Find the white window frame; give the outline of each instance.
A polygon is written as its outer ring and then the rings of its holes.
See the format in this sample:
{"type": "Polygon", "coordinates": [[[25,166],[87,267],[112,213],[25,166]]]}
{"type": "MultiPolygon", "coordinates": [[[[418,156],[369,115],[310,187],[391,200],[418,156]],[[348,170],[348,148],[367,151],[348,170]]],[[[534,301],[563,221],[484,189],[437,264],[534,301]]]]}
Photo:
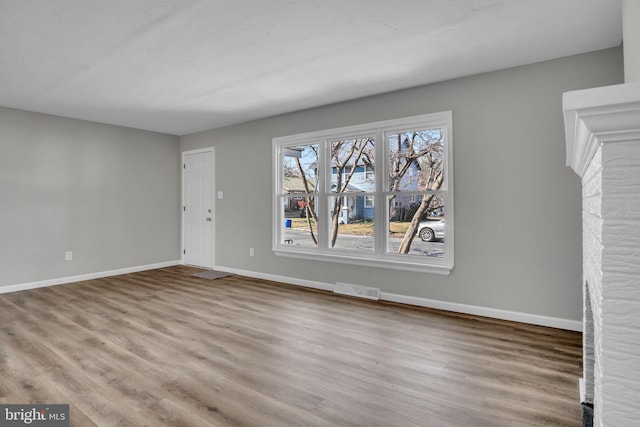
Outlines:
{"type": "Polygon", "coordinates": [[[453,141],[452,111],[435,113],[384,121],[274,138],[272,142],[274,185],[272,193],[273,201],[273,232],[272,249],[276,255],[320,261],[327,261],[360,265],[449,275],[454,265],[454,244],[453,141]],[[386,242],[385,238],[389,235],[388,176],[387,165],[376,161],[375,174],[376,191],[374,196],[375,222],[374,253],[343,250],[328,247],[328,210],[326,204],[330,197],[331,167],[328,157],[328,141],[339,139],[348,139],[370,135],[375,137],[376,159],[387,159],[387,134],[394,132],[425,129],[439,127],[444,128],[445,140],[444,160],[445,176],[440,192],[444,195],[446,221],[443,257],[425,257],[403,254],[385,253],[386,242]],[[320,164],[324,172],[320,177],[317,191],[318,209],[321,221],[318,225],[318,239],[319,243],[317,247],[306,247],[286,244],[281,237],[284,230],[282,205],[278,202],[282,196],[282,150],[285,146],[319,144],[320,164]]]}
{"type": "Polygon", "coordinates": [[[364,207],[367,208],[374,208],[375,206],[375,196],[371,195],[365,195],[364,203],[364,207]]]}

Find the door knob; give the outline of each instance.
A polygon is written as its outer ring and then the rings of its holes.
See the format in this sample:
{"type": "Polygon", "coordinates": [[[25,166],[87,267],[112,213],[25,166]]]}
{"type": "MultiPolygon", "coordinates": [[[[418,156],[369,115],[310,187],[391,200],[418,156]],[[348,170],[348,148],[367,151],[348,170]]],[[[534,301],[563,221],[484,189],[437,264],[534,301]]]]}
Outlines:
{"type": "Polygon", "coordinates": [[[212,218],[211,217],[207,217],[206,220],[207,221],[211,222],[212,220],[212,218]]]}

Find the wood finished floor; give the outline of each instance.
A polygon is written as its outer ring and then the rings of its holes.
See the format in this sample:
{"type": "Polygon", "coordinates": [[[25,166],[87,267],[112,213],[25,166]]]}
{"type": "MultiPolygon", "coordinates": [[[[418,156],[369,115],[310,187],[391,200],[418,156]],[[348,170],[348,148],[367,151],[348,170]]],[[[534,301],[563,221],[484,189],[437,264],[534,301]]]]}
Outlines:
{"type": "Polygon", "coordinates": [[[72,426],[575,426],[581,425],[577,382],[581,372],[581,334],[566,331],[424,309],[352,299],[251,278],[236,276],[210,281],[189,276],[197,269],[179,266],[151,271],[0,295],[0,403],[70,403],[72,426]]]}

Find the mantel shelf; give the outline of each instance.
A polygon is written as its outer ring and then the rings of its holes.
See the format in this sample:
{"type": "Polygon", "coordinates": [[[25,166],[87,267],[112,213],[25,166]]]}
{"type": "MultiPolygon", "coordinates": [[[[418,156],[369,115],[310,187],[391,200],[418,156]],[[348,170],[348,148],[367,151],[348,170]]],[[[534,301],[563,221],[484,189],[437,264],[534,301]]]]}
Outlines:
{"type": "Polygon", "coordinates": [[[567,166],[571,167],[579,176],[583,176],[597,148],[601,143],[640,140],[640,82],[617,85],[563,93],[563,108],[565,124],[567,166]]]}

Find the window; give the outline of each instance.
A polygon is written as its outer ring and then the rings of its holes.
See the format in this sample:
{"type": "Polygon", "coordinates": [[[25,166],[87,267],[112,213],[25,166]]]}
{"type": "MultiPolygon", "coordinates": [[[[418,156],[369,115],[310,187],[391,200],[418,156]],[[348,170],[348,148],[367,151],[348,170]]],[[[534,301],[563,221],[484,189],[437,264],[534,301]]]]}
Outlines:
{"type": "Polygon", "coordinates": [[[365,196],[365,208],[373,208],[374,206],[374,196],[365,196]]]}
{"type": "Polygon", "coordinates": [[[373,181],[375,179],[375,175],[374,171],[371,166],[364,166],[364,169],[365,179],[369,181],[373,181]]]}
{"type": "Polygon", "coordinates": [[[278,255],[448,274],[453,267],[453,253],[452,120],[451,111],[406,118],[273,139],[275,188],[274,197],[274,228],[273,250],[278,255]]]}

